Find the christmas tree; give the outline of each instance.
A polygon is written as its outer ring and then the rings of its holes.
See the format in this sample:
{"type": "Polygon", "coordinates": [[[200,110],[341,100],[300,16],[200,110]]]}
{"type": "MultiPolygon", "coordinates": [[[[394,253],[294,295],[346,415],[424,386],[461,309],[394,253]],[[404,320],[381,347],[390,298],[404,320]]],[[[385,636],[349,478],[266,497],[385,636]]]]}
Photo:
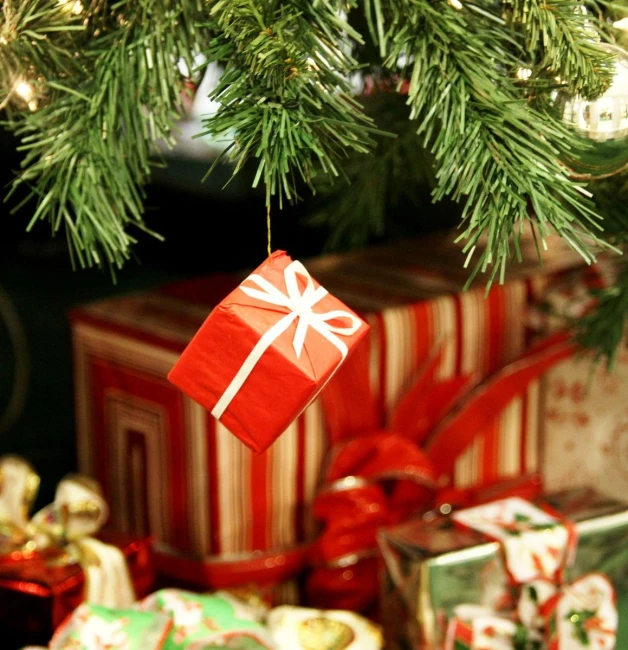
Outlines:
{"type": "MultiPolygon", "coordinates": [[[[0,106],[24,153],[23,167],[11,190],[27,186],[34,207],[30,223],[49,221],[53,233],[64,232],[76,264],[120,267],[128,259],[138,231],[151,232],[143,217],[143,188],[157,159],[157,142],[171,143],[187,86],[209,65],[219,65],[223,72],[211,96],[220,108],[204,121],[203,134],[231,140],[225,152],[235,173],[253,167],[253,186],[264,186],[267,213],[314,191],[327,197],[314,219],[330,225],[333,244],[357,246],[385,227],[391,204],[408,204],[408,219],[415,218],[427,199],[458,201],[469,274],[486,272],[489,284],[503,276],[505,266],[518,258],[520,237],[532,230],[541,260],[546,238],[556,232],[590,264],[602,251],[618,256],[628,239],[628,216],[622,204],[627,182],[618,172],[628,164],[628,56],[620,48],[625,9],[619,3],[564,0],[51,0],[3,0],[0,21],[0,106]],[[485,242],[481,254],[474,255],[479,241],[485,242]]],[[[579,323],[579,339],[610,361],[623,338],[628,311],[628,268],[624,263],[617,284],[599,295],[598,308],[579,323]]]]}

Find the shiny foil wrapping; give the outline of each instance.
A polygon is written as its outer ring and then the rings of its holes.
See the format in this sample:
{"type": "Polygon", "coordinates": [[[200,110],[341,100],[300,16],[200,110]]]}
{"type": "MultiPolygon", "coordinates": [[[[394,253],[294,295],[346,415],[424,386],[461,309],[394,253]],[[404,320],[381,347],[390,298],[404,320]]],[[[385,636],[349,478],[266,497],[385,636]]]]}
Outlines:
{"type": "MultiPolygon", "coordinates": [[[[379,544],[386,563],[382,584],[382,620],[385,630],[387,650],[442,650],[448,622],[455,606],[467,603],[482,605],[498,611],[510,611],[516,601],[517,591],[508,580],[499,543],[489,540],[480,533],[455,527],[450,517],[432,511],[425,516],[379,533],[379,544]]],[[[576,525],[579,541],[573,563],[565,572],[565,580],[572,581],[586,573],[594,571],[605,573],[619,592],[628,588],[628,504],[604,497],[590,488],[546,494],[541,500],[576,525]]]]}
{"type": "MultiPolygon", "coordinates": [[[[68,562],[62,552],[48,552],[28,554],[18,553],[0,556],[0,630],[2,634],[1,650],[11,650],[25,644],[44,644],[48,642],[53,632],[84,599],[85,576],[78,562],[68,562]]],[[[149,538],[139,539],[115,532],[101,531],[100,539],[121,549],[125,556],[136,595],[142,597],[149,593],[154,583],[154,572],[149,538]]]]}

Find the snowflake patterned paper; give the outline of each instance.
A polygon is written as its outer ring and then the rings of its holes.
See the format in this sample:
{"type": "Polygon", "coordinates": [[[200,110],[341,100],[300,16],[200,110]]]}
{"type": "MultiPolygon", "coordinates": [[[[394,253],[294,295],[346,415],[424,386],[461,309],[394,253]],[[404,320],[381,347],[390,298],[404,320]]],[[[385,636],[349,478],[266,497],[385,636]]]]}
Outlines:
{"type": "Polygon", "coordinates": [[[610,373],[602,367],[593,368],[591,360],[587,358],[566,361],[550,371],[545,379],[545,416],[543,430],[544,460],[543,475],[546,488],[552,491],[575,487],[595,485],[597,489],[612,497],[624,500],[628,490],[628,377],[628,349],[620,351],[615,369],[610,373]]]}

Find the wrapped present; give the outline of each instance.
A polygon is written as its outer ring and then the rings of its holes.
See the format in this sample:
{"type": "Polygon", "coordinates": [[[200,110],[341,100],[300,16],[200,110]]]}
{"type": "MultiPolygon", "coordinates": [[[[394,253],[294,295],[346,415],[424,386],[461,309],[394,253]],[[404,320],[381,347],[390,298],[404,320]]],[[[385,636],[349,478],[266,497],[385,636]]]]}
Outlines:
{"type": "Polygon", "coordinates": [[[0,458],[0,626],[3,632],[3,642],[10,644],[20,642],[40,643],[47,640],[64,618],[83,601],[108,606],[125,606],[133,603],[137,595],[143,595],[150,591],[154,578],[149,541],[101,529],[108,516],[108,508],[95,481],[79,476],[68,476],[59,483],[54,502],[29,518],[30,508],[35,497],[38,478],[31,466],[21,458],[7,456],[0,458]]]}
{"type": "Polygon", "coordinates": [[[237,288],[216,306],[168,375],[169,380],[202,405],[255,452],[267,449],[313,400],[368,331],[368,326],[342,303],[317,283],[299,262],[293,261],[282,250],[274,253],[237,288]]]}
{"type": "Polygon", "coordinates": [[[260,621],[257,609],[225,592],[197,594],[175,589],[165,589],[155,593],[125,609],[114,609],[85,604],[78,607],[56,631],[49,645],[49,650],[189,650],[335,650],[382,650],[383,638],[379,627],[361,616],[348,611],[324,611],[286,606],[264,611],[260,621]]]}
{"type": "MultiPolygon", "coordinates": [[[[306,261],[307,268],[322,285],[367,321],[371,329],[322,393],[336,396],[325,409],[319,396],[265,452],[256,455],[200,405],[167,381],[167,375],[213,308],[246,278],[246,274],[208,276],[139,294],[112,298],[72,311],[79,469],[99,480],[112,507],[112,523],[121,530],[155,536],[159,571],[213,589],[256,582],[270,588],[279,601],[295,602],[294,583],[289,582],[305,565],[305,548],[318,534],[311,509],[332,444],[384,428],[415,376],[437,349],[442,350],[432,372],[436,381],[453,382],[442,390],[455,394],[457,379],[472,377],[478,382],[519,357],[527,345],[527,329],[522,314],[549,274],[580,262],[557,241],[541,270],[532,251],[524,251],[524,263],[513,267],[503,286],[495,286],[486,299],[482,279],[468,292],[460,293],[466,278],[460,248],[450,243],[454,236],[450,232],[436,237],[306,261]],[[360,377],[359,408],[355,406],[355,392],[343,381],[347,374],[360,377]]],[[[514,397],[496,420],[477,431],[443,478],[461,488],[538,471],[538,383],[532,382],[528,390],[514,397]]],[[[429,422],[434,422],[443,410],[431,409],[429,422]]]]}
{"type": "Polygon", "coordinates": [[[557,629],[553,621],[583,589],[601,587],[598,615],[605,620],[605,629],[611,627],[612,615],[606,605],[614,607],[612,588],[625,589],[628,585],[628,505],[606,498],[591,490],[577,490],[546,495],[533,506],[528,502],[512,498],[453,512],[453,517],[436,513],[380,532],[380,544],[386,563],[387,574],[384,581],[383,618],[387,636],[387,648],[439,650],[446,648],[529,648],[524,645],[511,646],[512,635],[542,636],[544,645],[539,647],[578,649],[583,646],[566,644],[567,630],[560,634],[561,642],[550,641],[557,629]],[[478,645],[479,625],[485,630],[495,616],[515,624],[502,624],[500,635],[510,639],[501,645],[478,645]],[[604,573],[604,586],[589,576],[604,573]]]}
{"type": "Polygon", "coordinates": [[[87,604],[81,604],[56,632],[49,644],[50,650],[106,650],[115,648],[123,650],[162,650],[172,629],[172,619],[166,615],[157,613],[150,613],[127,609],[113,609],[87,604]]]}
{"type": "Polygon", "coordinates": [[[543,463],[542,470],[548,488],[557,490],[572,486],[594,484],[608,495],[623,499],[628,489],[628,410],[625,399],[628,394],[628,348],[619,349],[614,369],[610,370],[595,362],[591,356],[583,356],[560,364],[544,377],[544,415],[542,432],[543,450],[543,463]]]}
{"type": "MultiPolygon", "coordinates": [[[[569,487],[595,484],[598,489],[611,496],[622,499],[628,488],[628,412],[624,398],[628,391],[628,340],[618,349],[613,368],[609,370],[604,363],[597,363],[591,354],[582,354],[562,362],[548,372],[543,381],[541,410],[542,414],[540,436],[541,442],[542,472],[548,490],[561,490],[569,487]]],[[[566,322],[575,322],[596,304],[596,291],[616,285],[620,263],[606,259],[591,267],[569,272],[554,278],[538,297],[538,302],[529,315],[531,328],[541,336],[564,327],[566,322]]]]}
{"type": "Polygon", "coordinates": [[[267,626],[279,649],[310,650],[381,650],[383,646],[383,637],[380,627],[368,620],[352,612],[340,610],[323,610],[286,606],[272,609],[267,618],[267,626]]]}
{"type": "Polygon", "coordinates": [[[461,605],[455,608],[453,617],[449,622],[444,650],[584,650],[590,648],[613,650],[616,645],[618,625],[618,614],[615,602],[615,591],[609,580],[599,573],[590,573],[582,576],[572,583],[558,588],[553,583],[537,581],[523,586],[517,611],[509,614],[500,614],[485,607],[469,605],[461,605]],[[545,594],[541,595],[543,586],[547,588],[545,594]]]}
{"type": "Polygon", "coordinates": [[[164,613],[172,619],[173,629],[164,646],[164,650],[179,650],[187,648],[224,647],[241,647],[234,644],[233,639],[247,640],[248,644],[241,646],[253,650],[268,650],[272,643],[259,620],[255,610],[244,603],[226,593],[206,594],[198,594],[172,589],[165,589],[152,594],[139,604],[141,611],[154,611],[164,613]]]}
{"type": "MultiPolygon", "coordinates": [[[[566,334],[557,333],[532,347],[521,356],[478,385],[473,375],[438,381],[434,376],[442,349],[433,354],[394,411],[387,428],[368,431],[351,439],[339,442],[332,448],[321,491],[315,502],[314,511],[325,525],[311,552],[313,568],[307,582],[309,603],[366,611],[374,605],[378,595],[377,566],[379,562],[376,539],[379,528],[401,522],[436,505],[442,508],[484,501],[498,495],[538,496],[541,487],[540,478],[534,474],[467,489],[443,487],[443,480],[450,476],[456,459],[477,435],[497,420],[515,397],[525,392],[527,387],[553,365],[574,353],[576,347],[566,334]]],[[[343,373],[344,385],[360,386],[360,376],[350,379],[343,373]]],[[[322,399],[333,403],[334,389],[333,385],[322,399]]],[[[366,393],[362,399],[355,399],[365,407],[370,403],[366,393]]]]}

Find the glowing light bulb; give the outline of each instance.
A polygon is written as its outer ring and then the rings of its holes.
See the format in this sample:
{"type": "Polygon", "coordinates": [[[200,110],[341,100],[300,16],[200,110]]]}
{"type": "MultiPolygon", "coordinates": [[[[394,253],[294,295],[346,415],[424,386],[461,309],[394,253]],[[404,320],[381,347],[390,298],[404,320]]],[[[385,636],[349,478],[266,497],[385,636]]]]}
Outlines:
{"type": "Polygon", "coordinates": [[[33,101],[35,94],[35,90],[33,86],[29,83],[22,80],[18,80],[14,86],[14,92],[21,98],[26,102],[29,103],[33,101]]]}
{"type": "Polygon", "coordinates": [[[80,0],[59,0],[58,4],[63,10],[76,15],[80,15],[84,10],[84,6],[80,0]]]}
{"type": "Polygon", "coordinates": [[[532,70],[527,68],[519,68],[516,73],[516,77],[519,79],[524,81],[529,79],[530,78],[532,74],[532,70]]]}
{"type": "Polygon", "coordinates": [[[622,31],[628,31],[628,17],[625,17],[613,23],[613,27],[622,31]]]}

